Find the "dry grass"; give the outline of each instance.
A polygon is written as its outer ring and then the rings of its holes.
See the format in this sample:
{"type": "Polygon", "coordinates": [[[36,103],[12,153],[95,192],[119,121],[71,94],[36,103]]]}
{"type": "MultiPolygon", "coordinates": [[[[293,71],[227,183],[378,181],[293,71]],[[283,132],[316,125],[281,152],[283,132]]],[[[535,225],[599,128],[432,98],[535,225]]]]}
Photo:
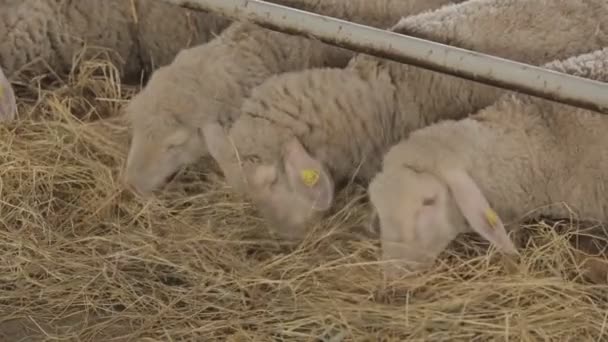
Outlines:
{"type": "MultiPolygon", "coordinates": [[[[431,271],[389,285],[383,280],[377,263],[378,241],[362,233],[367,219],[364,201],[345,195],[339,212],[315,229],[301,245],[288,246],[273,238],[247,202],[232,195],[208,160],[190,171],[161,199],[145,202],[123,190],[118,179],[125,156],[128,132],[118,115],[120,107],[135,89],[120,86],[116,71],[107,63],[82,61],[67,80],[41,87],[37,78],[19,88],[21,121],[0,127],[0,270],[0,335],[3,341],[35,341],[24,336],[35,333],[49,341],[341,341],[530,341],[534,340],[585,341],[606,339],[607,288],[581,279],[577,256],[568,241],[568,236],[543,223],[523,228],[519,233],[524,256],[515,263],[507,263],[477,240],[460,238],[431,271]]],[[[361,196],[361,189],[353,189],[350,193],[361,196]]]]}

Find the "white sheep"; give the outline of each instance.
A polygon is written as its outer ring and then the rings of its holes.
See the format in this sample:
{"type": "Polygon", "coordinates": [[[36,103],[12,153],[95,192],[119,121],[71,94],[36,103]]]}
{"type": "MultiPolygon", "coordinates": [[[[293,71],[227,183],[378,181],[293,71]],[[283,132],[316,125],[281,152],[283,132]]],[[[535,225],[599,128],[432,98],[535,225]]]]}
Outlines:
{"type": "MultiPolygon", "coordinates": [[[[288,73],[273,77],[253,90],[251,97],[243,104],[241,117],[232,125],[227,136],[218,124],[209,124],[204,130],[208,149],[223,170],[229,184],[248,195],[271,224],[287,237],[298,237],[305,232],[304,227],[324,214],[332,205],[335,191],[354,177],[364,184],[380,169],[382,156],[388,148],[414,130],[441,119],[460,118],[495,101],[501,93],[499,89],[444,74],[363,55],[352,59],[348,69],[320,69],[288,73]]],[[[537,0],[518,1],[508,0],[471,0],[458,5],[447,6],[432,12],[406,18],[395,28],[479,51],[534,64],[543,64],[555,58],[562,58],[600,48],[608,44],[608,30],[596,24],[608,19],[608,3],[602,0],[582,1],[557,0],[553,1],[537,0]],[[592,40],[588,32],[594,32],[592,40]]]]}
{"type": "Polygon", "coordinates": [[[0,121],[6,121],[13,120],[16,114],[17,109],[16,104],[16,100],[13,88],[9,82],[1,67],[0,70],[0,121]]]}
{"type": "MultiPolygon", "coordinates": [[[[323,66],[344,67],[352,56],[352,52],[299,36],[293,36],[261,28],[256,25],[237,22],[222,32],[220,36],[208,43],[189,49],[182,50],[171,64],[155,71],[145,88],[131,100],[125,110],[132,123],[133,133],[125,170],[125,183],[142,195],[150,195],[166,184],[168,179],[182,167],[189,165],[208,154],[203,138],[202,127],[208,122],[215,122],[228,127],[240,114],[240,105],[253,88],[271,76],[285,72],[323,66]]],[[[417,13],[449,3],[454,0],[335,0],[329,1],[303,0],[310,4],[315,12],[366,24],[372,24],[383,27],[393,24],[404,14],[417,13]]]]}
{"type": "MultiPolygon", "coordinates": [[[[123,71],[126,79],[134,78],[139,80],[142,69],[169,63],[178,51],[186,47],[206,42],[228,25],[230,21],[217,15],[190,10],[155,0],[89,0],[67,1],[45,0],[6,1],[0,6],[0,64],[9,77],[21,68],[40,59],[57,71],[66,71],[70,69],[74,56],[84,44],[111,49],[115,51],[111,56],[112,61],[123,71]]],[[[35,71],[46,71],[43,64],[37,64],[35,71]]]]}
{"type": "MultiPolygon", "coordinates": [[[[380,225],[383,259],[397,259],[401,262],[393,266],[404,266],[412,271],[427,268],[457,235],[464,232],[476,232],[506,253],[518,253],[508,235],[502,220],[513,221],[538,208],[536,215],[561,219],[571,216],[573,210],[586,219],[608,221],[608,199],[604,190],[607,186],[608,174],[604,165],[608,159],[607,144],[608,117],[597,113],[528,96],[507,93],[494,104],[465,119],[443,121],[415,131],[405,140],[393,146],[384,157],[383,169],[371,180],[368,191],[380,225]]],[[[608,83],[608,47],[594,52],[547,64],[546,68],[608,83]]],[[[389,274],[396,274],[398,267],[388,267],[389,274]]]]}

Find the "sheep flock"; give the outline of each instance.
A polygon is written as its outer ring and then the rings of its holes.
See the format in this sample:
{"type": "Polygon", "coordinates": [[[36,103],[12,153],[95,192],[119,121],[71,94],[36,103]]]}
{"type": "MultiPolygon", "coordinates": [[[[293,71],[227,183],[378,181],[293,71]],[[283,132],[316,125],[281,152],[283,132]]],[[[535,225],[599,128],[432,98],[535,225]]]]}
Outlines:
{"type": "MultiPolygon", "coordinates": [[[[0,341],[541,341],[608,341],[608,268],[605,194],[608,176],[601,166],[605,116],[330,46],[314,40],[270,31],[257,26],[174,6],[159,0],[0,0],[0,341]],[[432,255],[421,268],[403,261],[416,261],[424,251],[432,255]],[[493,228],[478,219],[493,214],[493,228]]],[[[608,83],[608,2],[598,0],[268,0],[276,3],[516,60],[608,83]]]]}

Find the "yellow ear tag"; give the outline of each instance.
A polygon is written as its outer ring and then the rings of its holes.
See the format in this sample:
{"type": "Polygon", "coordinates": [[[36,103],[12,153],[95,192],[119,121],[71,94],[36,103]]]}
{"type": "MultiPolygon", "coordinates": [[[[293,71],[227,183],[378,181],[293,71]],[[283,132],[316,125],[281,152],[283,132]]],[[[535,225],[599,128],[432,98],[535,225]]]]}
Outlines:
{"type": "Polygon", "coordinates": [[[316,185],[320,177],[320,175],[318,171],[313,169],[305,169],[300,172],[300,176],[304,184],[309,187],[312,187],[316,185]]]}
{"type": "Polygon", "coordinates": [[[499,219],[497,213],[492,209],[491,208],[487,208],[485,212],[486,219],[492,228],[495,228],[498,223],[499,219]]]}

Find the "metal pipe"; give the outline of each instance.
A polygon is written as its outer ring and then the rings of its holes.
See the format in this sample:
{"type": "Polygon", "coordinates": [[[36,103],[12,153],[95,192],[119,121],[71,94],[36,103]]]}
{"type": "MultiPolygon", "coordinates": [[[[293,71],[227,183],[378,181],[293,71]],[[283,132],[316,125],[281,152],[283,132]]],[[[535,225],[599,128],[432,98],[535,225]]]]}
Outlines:
{"type": "Polygon", "coordinates": [[[363,53],[455,76],[473,81],[603,113],[608,115],[608,83],[593,80],[566,74],[527,64],[413,37],[271,3],[257,0],[161,0],[169,3],[194,10],[214,12],[220,15],[239,21],[249,21],[272,30],[319,40],[328,44],[363,53]]]}

